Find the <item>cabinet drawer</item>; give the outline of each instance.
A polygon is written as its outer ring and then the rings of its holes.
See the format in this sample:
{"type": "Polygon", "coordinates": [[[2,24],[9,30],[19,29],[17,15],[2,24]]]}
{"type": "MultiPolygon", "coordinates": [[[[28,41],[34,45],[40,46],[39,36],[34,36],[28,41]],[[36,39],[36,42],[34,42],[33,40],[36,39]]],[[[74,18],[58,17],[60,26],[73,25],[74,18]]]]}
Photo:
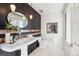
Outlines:
{"type": "Polygon", "coordinates": [[[39,47],[39,43],[38,40],[28,46],[28,55],[32,52],[38,47],[39,47]]]}

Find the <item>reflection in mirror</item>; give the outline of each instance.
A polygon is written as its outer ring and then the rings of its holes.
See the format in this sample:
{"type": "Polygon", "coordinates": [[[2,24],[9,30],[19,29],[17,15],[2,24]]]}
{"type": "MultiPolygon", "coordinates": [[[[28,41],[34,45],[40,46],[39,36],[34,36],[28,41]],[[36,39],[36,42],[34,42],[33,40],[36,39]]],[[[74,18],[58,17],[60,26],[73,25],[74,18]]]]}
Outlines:
{"type": "Polygon", "coordinates": [[[18,26],[20,28],[25,28],[23,27],[27,26],[28,22],[27,18],[22,14],[18,12],[10,12],[7,17],[9,22],[14,26],[18,26]]]}

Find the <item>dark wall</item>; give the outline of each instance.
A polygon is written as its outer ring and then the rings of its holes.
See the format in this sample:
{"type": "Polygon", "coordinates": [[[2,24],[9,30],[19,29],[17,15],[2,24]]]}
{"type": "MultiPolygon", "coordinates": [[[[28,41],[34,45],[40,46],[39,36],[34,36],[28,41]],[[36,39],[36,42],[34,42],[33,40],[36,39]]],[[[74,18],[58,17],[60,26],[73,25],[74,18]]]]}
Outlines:
{"type": "Polygon", "coordinates": [[[5,23],[7,19],[7,15],[10,11],[10,7],[6,7],[9,5],[8,4],[0,4],[0,29],[5,29],[5,23]]]}
{"type": "Polygon", "coordinates": [[[16,8],[16,12],[19,12],[23,14],[27,17],[28,21],[28,25],[24,28],[22,29],[39,29],[37,30],[41,29],[41,17],[39,13],[34,10],[31,6],[26,3],[3,3],[5,4],[1,3],[0,6],[0,29],[7,29],[5,27],[5,23],[7,20],[7,16],[9,12],[11,12],[10,8],[10,4],[15,4],[16,8]],[[33,15],[33,19],[30,20],[29,15],[33,15]]]}

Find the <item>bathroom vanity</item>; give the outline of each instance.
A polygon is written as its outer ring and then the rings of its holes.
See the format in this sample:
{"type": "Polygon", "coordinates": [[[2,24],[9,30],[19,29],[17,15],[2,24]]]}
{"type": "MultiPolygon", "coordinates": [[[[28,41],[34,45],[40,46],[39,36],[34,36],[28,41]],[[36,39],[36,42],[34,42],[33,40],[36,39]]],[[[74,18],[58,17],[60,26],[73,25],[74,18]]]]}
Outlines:
{"type": "Polygon", "coordinates": [[[39,35],[37,36],[36,34],[36,37],[34,36],[27,37],[28,34],[29,35],[36,33],[41,33],[41,15],[35,10],[27,3],[0,3],[0,35],[1,33],[0,37],[3,33],[4,34],[4,38],[3,36],[5,42],[0,44],[0,55],[7,56],[17,56],[21,55],[22,56],[26,56],[28,55],[34,50],[38,47],[39,47],[39,40],[41,37],[40,38],[41,34],[39,37],[39,35]],[[15,36],[18,36],[18,34],[20,38],[17,39],[16,42],[15,39],[15,36]],[[6,33],[10,33],[8,35],[10,34],[10,36],[6,36],[6,33]],[[9,41],[15,41],[13,43],[11,42],[9,43],[9,41]],[[32,17],[33,18],[30,18],[30,14],[32,17]],[[13,36],[13,38],[10,37],[13,36]],[[14,10],[11,9],[13,8],[14,10]],[[9,40],[10,39],[11,39],[13,40],[9,40]],[[21,33],[21,37],[20,35],[21,33]],[[25,34],[26,36],[24,36],[25,34]],[[11,43],[12,43],[11,45],[10,43],[11,43]],[[24,31],[21,31],[22,30],[24,31]]]}
{"type": "Polygon", "coordinates": [[[39,47],[39,39],[40,41],[41,37],[30,37],[32,38],[26,37],[28,38],[19,39],[13,44],[5,44],[7,43],[0,44],[0,49],[5,52],[2,52],[2,55],[7,56],[7,55],[10,56],[19,56],[19,55],[23,56],[27,56],[34,50],[38,47],[39,47]]]}

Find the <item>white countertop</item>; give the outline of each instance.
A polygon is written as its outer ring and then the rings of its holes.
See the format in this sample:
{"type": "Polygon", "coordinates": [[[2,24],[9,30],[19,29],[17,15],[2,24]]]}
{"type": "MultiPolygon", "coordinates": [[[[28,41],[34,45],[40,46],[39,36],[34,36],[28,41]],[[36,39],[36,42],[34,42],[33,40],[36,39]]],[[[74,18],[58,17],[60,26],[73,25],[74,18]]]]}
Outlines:
{"type": "Polygon", "coordinates": [[[4,43],[0,45],[0,48],[4,51],[8,52],[12,52],[17,50],[21,50],[23,47],[27,46],[32,43],[35,42],[35,41],[40,39],[42,37],[30,37],[32,38],[27,38],[19,39],[13,44],[6,44],[4,43]]]}

